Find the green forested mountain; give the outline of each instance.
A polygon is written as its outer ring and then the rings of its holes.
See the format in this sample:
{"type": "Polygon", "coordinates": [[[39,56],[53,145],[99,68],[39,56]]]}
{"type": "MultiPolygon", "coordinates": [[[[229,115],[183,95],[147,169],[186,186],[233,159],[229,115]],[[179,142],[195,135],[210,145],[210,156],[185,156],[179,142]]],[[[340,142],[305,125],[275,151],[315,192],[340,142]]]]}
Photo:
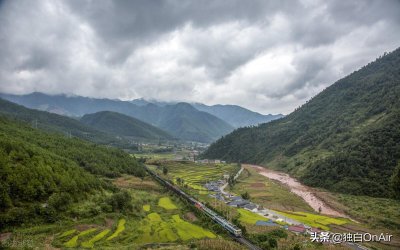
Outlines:
{"type": "Polygon", "coordinates": [[[59,132],[69,136],[73,136],[101,144],[109,145],[132,149],[137,149],[136,145],[130,144],[127,140],[119,139],[114,136],[100,131],[84,124],[75,119],[52,113],[26,108],[17,104],[1,99],[0,100],[0,114],[2,114],[15,119],[30,123],[33,127],[48,131],[59,132]]]}
{"type": "Polygon", "coordinates": [[[81,116],[102,111],[113,111],[130,116],[162,129],[174,137],[182,140],[203,142],[208,143],[214,141],[220,137],[232,131],[233,127],[226,122],[215,116],[208,113],[197,110],[187,103],[166,104],[161,106],[150,103],[146,105],[137,105],[131,102],[126,101],[103,99],[98,99],[76,96],[56,95],[52,96],[41,93],[34,93],[20,96],[14,95],[0,94],[0,97],[27,107],[72,116],[81,116]]]}
{"type": "Polygon", "coordinates": [[[151,125],[129,116],[124,115],[116,112],[106,111],[102,111],[92,114],[88,114],[83,116],[80,120],[83,123],[102,131],[116,135],[136,138],[153,139],[173,139],[173,137],[166,132],[151,125]]]}
{"type": "Polygon", "coordinates": [[[397,49],[333,84],[308,102],[284,118],[254,127],[241,128],[222,138],[210,146],[203,156],[207,158],[219,158],[227,160],[262,164],[289,172],[308,185],[323,187],[334,191],[354,194],[389,197],[394,195],[396,175],[395,169],[400,159],[400,49],[397,49]]]}
{"type": "Polygon", "coordinates": [[[187,103],[180,103],[173,105],[167,105],[159,110],[157,115],[160,119],[157,125],[166,131],[179,138],[186,140],[191,140],[205,143],[214,141],[220,137],[232,131],[234,129],[229,124],[218,118],[205,112],[199,111],[187,103]]]}
{"type": "MultiPolygon", "coordinates": [[[[283,114],[270,114],[264,115],[247,109],[237,105],[223,105],[219,104],[213,105],[207,105],[200,103],[187,103],[189,104],[198,110],[208,113],[224,121],[233,127],[236,128],[255,125],[268,122],[283,117],[283,114]]],[[[152,100],[149,101],[142,98],[138,99],[135,99],[130,102],[136,105],[141,106],[145,106],[149,104],[153,104],[160,107],[164,107],[168,105],[174,105],[178,103],[174,102],[164,102],[152,100]]]]}
{"type": "Polygon", "coordinates": [[[75,138],[68,138],[59,134],[48,133],[31,127],[27,124],[0,116],[0,220],[1,225],[11,225],[20,223],[29,217],[42,216],[47,216],[50,209],[41,210],[42,205],[54,200],[80,198],[86,193],[103,187],[107,187],[106,183],[96,176],[114,177],[126,172],[138,176],[144,176],[145,172],[139,163],[132,157],[120,150],[97,145],[75,138]],[[53,197],[51,201],[48,201],[49,197],[53,197]]]}

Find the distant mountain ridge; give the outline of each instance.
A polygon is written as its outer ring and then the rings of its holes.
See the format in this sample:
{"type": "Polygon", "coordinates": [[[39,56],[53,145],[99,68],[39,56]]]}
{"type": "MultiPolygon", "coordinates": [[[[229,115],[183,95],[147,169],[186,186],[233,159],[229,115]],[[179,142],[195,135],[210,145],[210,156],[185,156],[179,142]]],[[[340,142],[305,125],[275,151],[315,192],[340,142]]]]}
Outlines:
{"type": "Polygon", "coordinates": [[[30,108],[60,113],[64,115],[80,117],[86,114],[95,113],[101,111],[112,111],[127,115],[148,123],[165,131],[175,137],[183,140],[207,143],[211,142],[232,131],[234,128],[224,121],[208,113],[197,110],[187,103],[180,103],[172,105],[158,106],[151,103],[143,106],[139,106],[127,101],[89,98],[77,96],[55,95],[54,96],[36,92],[28,95],[14,95],[0,94],[0,97],[30,108]]]}
{"type": "MultiPolygon", "coordinates": [[[[237,105],[224,105],[220,104],[212,105],[207,105],[200,103],[188,103],[195,108],[200,111],[206,112],[219,118],[224,121],[228,123],[235,128],[250,126],[258,125],[258,124],[270,122],[270,121],[284,117],[284,115],[280,114],[272,114],[264,115],[247,109],[237,105]]],[[[139,106],[144,106],[149,104],[153,104],[158,106],[163,107],[167,105],[171,105],[178,104],[175,102],[163,102],[152,100],[148,100],[141,98],[139,99],[135,99],[130,102],[135,104],[139,106]]]]}
{"type": "Polygon", "coordinates": [[[236,105],[219,105],[221,104],[209,106],[204,104],[198,103],[194,103],[193,106],[197,109],[211,114],[227,122],[236,128],[257,125],[262,123],[266,123],[283,117],[284,115],[280,114],[272,115],[274,114],[263,115],[259,113],[252,111],[236,105]]]}

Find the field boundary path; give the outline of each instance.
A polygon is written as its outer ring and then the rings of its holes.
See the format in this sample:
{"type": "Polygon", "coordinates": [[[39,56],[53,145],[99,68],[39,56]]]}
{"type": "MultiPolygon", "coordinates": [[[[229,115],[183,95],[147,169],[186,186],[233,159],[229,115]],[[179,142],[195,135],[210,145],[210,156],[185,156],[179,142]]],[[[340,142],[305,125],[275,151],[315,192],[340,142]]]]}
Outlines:
{"type": "MultiPolygon", "coordinates": [[[[223,190],[228,186],[229,183],[227,182],[221,186],[220,187],[220,192],[224,195],[228,195],[228,193],[223,190]]],[[[242,172],[243,172],[244,168],[242,165],[241,167],[233,178],[235,180],[239,177],[242,172]]]]}

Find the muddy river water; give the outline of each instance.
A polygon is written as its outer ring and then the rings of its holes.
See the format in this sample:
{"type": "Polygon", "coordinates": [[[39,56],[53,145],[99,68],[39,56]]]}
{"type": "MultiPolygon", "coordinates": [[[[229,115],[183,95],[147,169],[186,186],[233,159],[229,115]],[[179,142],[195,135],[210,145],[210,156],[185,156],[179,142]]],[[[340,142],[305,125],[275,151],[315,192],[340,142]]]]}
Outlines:
{"type": "Polygon", "coordinates": [[[315,195],[312,188],[306,186],[302,184],[294,178],[285,173],[264,168],[260,166],[252,165],[245,165],[245,167],[250,167],[256,169],[258,173],[272,180],[278,181],[283,184],[287,186],[290,190],[290,191],[299,196],[317,212],[320,211],[322,214],[335,216],[340,217],[347,217],[346,215],[340,212],[335,210],[330,207],[315,195]]]}

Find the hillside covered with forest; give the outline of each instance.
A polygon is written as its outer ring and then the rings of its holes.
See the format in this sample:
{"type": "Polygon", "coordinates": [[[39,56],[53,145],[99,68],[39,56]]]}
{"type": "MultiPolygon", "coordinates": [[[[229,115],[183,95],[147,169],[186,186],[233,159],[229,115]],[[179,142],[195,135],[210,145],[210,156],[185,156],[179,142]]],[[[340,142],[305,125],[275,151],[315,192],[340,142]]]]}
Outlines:
{"type": "Polygon", "coordinates": [[[0,98],[0,114],[8,117],[14,119],[29,123],[33,127],[41,129],[50,132],[57,132],[72,137],[76,137],[96,143],[106,145],[115,146],[121,148],[135,150],[137,146],[122,138],[116,138],[116,136],[99,130],[93,127],[86,125],[78,120],[58,114],[28,108],[0,98]]]}
{"type": "Polygon", "coordinates": [[[171,140],[174,138],[166,132],[160,129],[149,124],[132,117],[121,114],[116,112],[106,111],[103,111],[92,114],[88,114],[83,116],[80,120],[83,123],[87,125],[110,134],[121,136],[136,138],[153,139],[164,139],[171,140]]]}
{"type": "Polygon", "coordinates": [[[87,194],[103,189],[113,193],[116,189],[104,178],[116,177],[122,174],[129,174],[141,177],[145,175],[144,169],[137,160],[121,150],[114,148],[108,148],[75,138],[70,138],[61,134],[49,133],[33,128],[25,123],[0,116],[0,163],[1,167],[0,178],[0,225],[17,225],[29,221],[51,222],[73,202],[85,198],[87,194]]]}
{"type": "Polygon", "coordinates": [[[400,139],[400,49],[397,49],[338,81],[284,118],[254,127],[240,128],[213,143],[203,155],[204,158],[217,159],[259,164],[289,172],[306,184],[327,189],[338,192],[381,197],[399,197],[400,139]]]}

